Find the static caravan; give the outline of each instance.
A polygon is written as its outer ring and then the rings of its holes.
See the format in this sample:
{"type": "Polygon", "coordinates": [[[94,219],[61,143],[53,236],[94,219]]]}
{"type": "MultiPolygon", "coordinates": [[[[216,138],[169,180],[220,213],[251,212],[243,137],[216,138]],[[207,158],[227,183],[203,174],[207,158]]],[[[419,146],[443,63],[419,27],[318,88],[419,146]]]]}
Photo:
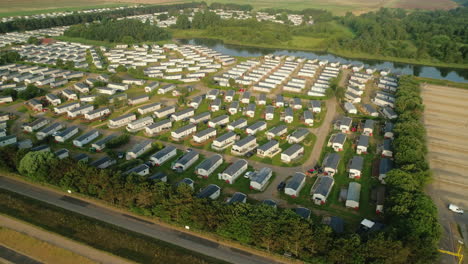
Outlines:
{"type": "Polygon", "coordinates": [[[292,123],[294,120],[294,116],[293,109],[290,107],[289,107],[285,109],[284,114],[284,122],[288,123],[292,123]]]}
{"type": "Polygon", "coordinates": [[[62,159],[68,158],[69,156],[69,152],[68,150],[63,148],[64,149],[60,149],[54,152],[54,154],[57,158],[61,160],[62,159]]]}
{"type": "Polygon", "coordinates": [[[193,124],[198,124],[202,122],[206,122],[211,119],[211,114],[208,112],[204,112],[200,114],[192,117],[190,118],[189,122],[193,124]]]}
{"type": "Polygon", "coordinates": [[[193,141],[196,143],[203,143],[210,139],[214,137],[216,137],[217,133],[216,129],[211,127],[204,130],[200,131],[193,135],[193,141]]]}
{"type": "Polygon", "coordinates": [[[142,96],[138,96],[131,98],[128,99],[128,104],[131,105],[135,105],[140,104],[149,100],[151,98],[147,95],[140,95],[142,96]]]}
{"type": "Polygon", "coordinates": [[[394,124],[390,122],[386,122],[383,130],[384,134],[384,138],[387,139],[392,139],[394,138],[393,127],[394,129],[394,124]]]}
{"type": "Polygon", "coordinates": [[[259,121],[255,123],[246,128],[246,133],[249,135],[254,135],[258,132],[265,130],[267,127],[267,123],[264,121],[259,121]]]}
{"type": "Polygon", "coordinates": [[[162,104],[158,102],[157,102],[155,103],[154,103],[142,106],[138,108],[138,112],[142,115],[153,112],[157,110],[161,109],[162,104]]]}
{"type": "Polygon", "coordinates": [[[0,147],[4,147],[10,145],[15,144],[17,143],[17,139],[16,135],[10,135],[8,136],[0,137],[0,147]]]}
{"type": "Polygon", "coordinates": [[[92,166],[101,169],[105,169],[115,164],[116,164],[117,161],[116,160],[111,158],[107,156],[104,157],[99,159],[91,163],[90,166],[92,166]]]}
{"type": "Polygon", "coordinates": [[[227,102],[232,102],[234,98],[235,92],[234,90],[230,90],[226,91],[226,92],[224,96],[224,101],[227,102]]]}
{"type": "Polygon", "coordinates": [[[251,93],[247,91],[243,93],[240,100],[242,102],[240,103],[247,104],[250,102],[251,93]]]}
{"type": "Polygon", "coordinates": [[[236,129],[244,129],[247,125],[247,120],[243,119],[239,119],[235,121],[234,121],[227,126],[227,130],[232,131],[236,129]]]}
{"type": "Polygon", "coordinates": [[[328,147],[332,147],[336,152],[343,151],[344,149],[344,145],[347,137],[346,134],[342,133],[335,133],[337,134],[333,134],[330,138],[327,145],[328,147]]]}
{"type": "Polygon", "coordinates": [[[221,108],[222,103],[220,98],[218,98],[214,100],[213,101],[210,105],[210,111],[212,112],[216,112],[220,110],[221,108]]]}
{"type": "Polygon", "coordinates": [[[85,113],[84,118],[87,120],[93,120],[97,119],[102,118],[111,114],[111,110],[109,108],[105,107],[97,109],[85,113]]]}
{"type": "Polygon", "coordinates": [[[367,119],[364,124],[363,128],[363,132],[362,133],[367,136],[372,136],[373,134],[374,128],[374,124],[375,122],[373,120],[367,119]]]}
{"type": "Polygon", "coordinates": [[[231,153],[234,155],[244,155],[248,152],[251,151],[257,147],[258,145],[256,141],[256,137],[250,135],[246,137],[234,143],[234,144],[231,149],[231,153]]]}
{"type": "Polygon", "coordinates": [[[165,119],[160,121],[159,121],[152,124],[146,127],[145,126],[145,131],[146,135],[150,136],[154,136],[159,133],[172,127],[172,123],[169,119],[165,119]]]}
{"type": "Polygon", "coordinates": [[[273,106],[266,106],[265,113],[265,120],[269,121],[274,119],[274,115],[275,109],[273,106]]]}
{"type": "Polygon", "coordinates": [[[393,152],[392,141],[391,139],[384,139],[382,147],[382,157],[391,157],[393,156],[393,152]]]}
{"type": "Polygon", "coordinates": [[[184,126],[176,130],[171,132],[171,136],[173,140],[178,141],[182,140],[183,139],[188,136],[197,131],[197,129],[196,125],[192,124],[191,124],[184,126]]]}
{"type": "Polygon", "coordinates": [[[259,191],[263,191],[266,187],[268,184],[268,182],[272,176],[273,172],[271,168],[265,167],[255,172],[254,173],[250,178],[250,189],[258,190],[259,191]]]}
{"type": "Polygon", "coordinates": [[[303,113],[303,115],[304,123],[309,126],[313,126],[314,122],[314,117],[312,112],[308,110],[305,110],[303,113]]]}
{"type": "Polygon", "coordinates": [[[114,135],[110,135],[106,137],[97,141],[94,143],[92,143],[91,147],[93,147],[96,151],[100,152],[106,147],[106,143],[117,137],[114,135]]]}
{"type": "Polygon", "coordinates": [[[92,105],[84,105],[67,111],[67,117],[70,118],[76,118],[81,115],[83,115],[89,112],[94,110],[94,106],[92,105]]]}
{"type": "Polygon", "coordinates": [[[100,134],[98,130],[92,130],[88,132],[79,137],[74,140],[73,141],[73,145],[77,147],[82,147],[92,141],[98,137],[99,137],[100,134]]]}
{"type": "Polygon", "coordinates": [[[296,172],[293,176],[287,183],[284,190],[285,194],[290,196],[294,198],[298,197],[301,190],[305,184],[306,178],[305,174],[298,172],[296,172]]]}
{"type": "Polygon", "coordinates": [[[214,200],[218,198],[219,197],[221,192],[221,188],[218,186],[214,184],[210,184],[198,193],[196,197],[198,198],[205,199],[210,199],[214,200]]]}
{"type": "Polygon", "coordinates": [[[166,147],[152,155],[151,154],[150,161],[156,166],[160,166],[164,164],[164,163],[177,155],[177,149],[173,146],[166,146],[166,147]]]}
{"type": "Polygon", "coordinates": [[[280,137],[287,133],[287,126],[283,125],[279,125],[279,126],[271,128],[271,129],[266,132],[266,136],[268,140],[270,140],[276,137],[280,137]]]}
{"type": "Polygon", "coordinates": [[[162,108],[158,110],[154,111],[154,115],[158,118],[164,118],[176,112],[176,107],[174,106],[167,106],[169,107],[162,108]]]}
{"type": "Polygon", "coordinates": [[[230,146],[234,144],[234,143],[237,138],[237,134],[231,131],[219,137],[214,140],[211,146],[214,150],[220,151],[225,149],[230,146]]]}
{"type": "Polygon", "coordinates": [[[366,135],[360,135],[357,143],[356,152],[358,154],[367,154],[367,150],[369,145],[369,139],[370,137],[366,135]]]}
{"type": "Polygon", "coordinates": [[[320,113],[321,111],[321,101],[316,100],[312,100],[310,101],[310,105],[309,109],[314,113],[320,113]]]}
{"type": "Polygon", "coordinates": [[[227,115],[222,115],[215,118],[214,118],[208,122],[208,126],[214,128],[216,128],[218,126],[223,126],[229,123],[229,116],[227,115]]]}
{"type": "Polygon", "coordinates": [[[179,173],[185,171],[196,162],[199,158],[199,153],[196,151],[191,151],[186,153],[172,164],[171,168],[179,173]]]}
{"type": "Polygon", "coordinates": [[[128,175],[133,173],[137,174],[141,176],[145,176],[149,174],[150,172],[149,167],[145,164],[141,164],[135,167],[130,169],[123,173],[124,175],[128,175]]]}
{"type": "Polygon", "coordinates": [[[188,108],[183,110],[182,110],[178,112],[172,114],[170,118],[171,118],[172,121],[179,121],[183,120],[188,119],[193,116],[194,116],[195,112],[196,111],[192,108],[188,108]]]}
{"type": "Polygon", "coordinates": [[[195,171],[197,175],[206,178],[218,168],[223,162],[223,158],[222,156],[218,154],[214,154],[209,158],[206,159],[196,167],[195,171]]]}
{"type": "Polygon", "coordinates": [[[73,126],[69,127],[57,134],[54,138],[56,142],[58,142],[62,143],[69,139],[75,135],[79,132],[79,130],[77,126],[73,126]]]}
{"type": "Polygon", "coordinates": [[[45,126],[51,122],[47,119],[43,118],[39,118],[34,121],[25,125],[23,128],[24,132],[29,132],[31,133],[45,126]]]}
{"type": "Polygon", "coordinates": [[[63,128],[64,126],[60,123],[54,123],[44,128],[36,133],[36,137],[38,140],[42,140],[63,128]]]}
{"type": "Polygon", "coordinates": [[[211,90],[207,93],[206,98],[209,100],[215,100],[219,94],[221,92],[217,89],[213,89],[211,90]]]}
{"type": "Polygon", "coordinates": [[[247,170],[248,166],[248,162],[244,159],[240,159],[233,163],[221,173],[217,177],[221,180],[225,180],[227,183],[232,184],[234,183],[236,179],[240,176],[247,170]]]}
{"type": "Polygon", "coordinates": [[[243,113],[247,116],[251,118],[255,117],[256,105],[252,103],[250,103],[246,108],[245,112],[243,113]]]}
{"type": "Polygon", "coordinates": [[[54,110],[55,114],[57,114],[59,115],[67,112],[77,108],[81,106],[80,105],[78,102],[73,102],[60,106],[55,107],[54,110]]]}
{"type": "Polygon", "coordinates": [[[173,90],[177,87],[176,86],[175,84],[169,84],[165,85],[159,88],[157,92],[159,94],[164,94],[173,90]]]}
{"type": "Polygon", "coordinates": [[[247,197],[248,196],[240,192],[236,192],[232,197],[228,199],[226,203],[228,204],[241,203],[246,203],[247,197]]]}
{"type": "Polygon", "coordinates": [[[228,112],[232,115],[237,114],[239,107],[239,102],[237,101],[232,101],[229,107],[228,108],[228,112]]]}
{"type": "Polygon", "coordinates": [[[147,116],[136,120],[129,123],[128,124],[126,128],[128,132],[136,132],[144,129],[148,126],[154,123],[154,121],[152,117],[151,116],[147,116]]]}
{"type": "Polygon", "coordinates": [[[260,157],[266,157],[270,158],[281,152],[281,148],[279,146],[279,142],[275,140],[270,140],[270,141],[261,146],[257,148],[257,155],[260,157]]]}
{"type": "Polygon", "coordinates": [[[382,184],[385,184],[385,179],[387,175],[388,172],[393,169],[393,162],[391,159],[387,158],[383,158],[380,160],[379,167],[379,179],[382,184]]]}
{"type": "Polygon", "coordinates": [[[287,149],[281,153],[281,161],[285,163],[288,163],[293,161],[299,158],[303,155],[304,151],[304,147],[298,144],[294,144],[287,149]]]}
{"type": "Polygon", "coordinates": [[[351,131],[352,123],[352,119],[348,117],[344,117],[340,119],[335,123],[335,129],[341,130],[342,133],[347,133],[351,131]]]}
{"type": "Polygon", "coordinates": [[[78,100],[78,97],[76,93],[68,89],[64,89],[62,92],[62,96],[63,96],[68,100],[78,100]]]}
{"type": "Polygon", "coordinates": [[[156,82],[152,82],[147,85],[146,85],[144,89],[146,93],[150,93],[156,90],[159,86],[159,82],[155,81],[156,82]]]}
{"type": "Polygon", "coordinates": [[[359,208],[360,196],[361,186],[359,183],[355,182],[350,182],[349,185],[347,193],[347,197],[346,199],[345,206],[348,208],[352,208],[356,210],[360,209],[359,208]]]}
{"type": "Polygon", "coordinates": [[[348,166],[349,178],[355,179],[359,179],[361,177],[364,161],[363,157],[358,156],[354,156],[350,161],[348,166]]]}
{"type": "Polygon", "coordinates": [[[195,109],[199,109],[198,108],[201,104],[203,100],[202,96],[197,96],[193,98],[192,98],[189,104],[189,106],[195,109]]]}
{"type": "Polygon", "coordinates": [[[335,153],[331,153],[327,154],[322,163],[323,169],[324,167],[324,174],[327,175],[334,176],[338,171],[338,166],[341,159],[341,157],[339,154],[335,153]]]}
{"type": "Polygon", "coordinates": [[[311,132],[307,129],[299,129],[295,131],[292,134],[288,135],[287,140],[289,144],[299,143],[303,141],[308,135],[311,132]]]}
{"type": "Polygon", "coordinates": [[[334,180],[333,177],[327,176],[319,176],[316,181],[312,187],[311,192],[313,202],[318,205],[322,205],[325,204],[334,184],[334,180]]]}
{"type": "Polygon", "coordinates": [[[133,113],[128,113],[116,118],[110,119],[108,123],[108,127],[112,129],[117,128],[128,125],[131,122],[136,120],[136,115],[133,113]]]}
{"type": "Polygon", "coordinates": [[[56,106],[60,104],[61,104],[61,99],[57,96],[54,94],[50,93],[46,95],[46,99],[51,105],[56,106]]]}
{"type": "Polygon", "coordinates": [[[131,150],[126,153],[126,160],[136,159],[150,149],[151,149],[152,145],[152,141],[150,140],[144,140],[135,145],[134,146],[131,150]]]}

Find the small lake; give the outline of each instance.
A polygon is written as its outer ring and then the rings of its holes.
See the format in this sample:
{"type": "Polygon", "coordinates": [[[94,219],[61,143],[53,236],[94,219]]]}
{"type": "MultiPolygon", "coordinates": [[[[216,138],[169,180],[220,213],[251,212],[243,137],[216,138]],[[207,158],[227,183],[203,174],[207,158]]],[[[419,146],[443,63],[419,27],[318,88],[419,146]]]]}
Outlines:
{"type": "Polygon", "coordinates": [[[212,39],[179,39],[180,43],[184,44],[203,45],[227,55],[242,57],[258,57],[269,54],[294,56],[312,59],[327,60],[331,62],[351,63],[355,65],[360,65],[364,63],[365,67],[374,68],[381,70],[390,68],[392,73],[399,73],[431,78],[448,80],[450,81],[468,83],[468,69],[462,69],[439,67],[428,66],[386,61],[361,59],[351,59],[334,55],[334,54],[305,51],[278,49],[262,48],[225,44],[224,44],[222,40],[212,39]]]}

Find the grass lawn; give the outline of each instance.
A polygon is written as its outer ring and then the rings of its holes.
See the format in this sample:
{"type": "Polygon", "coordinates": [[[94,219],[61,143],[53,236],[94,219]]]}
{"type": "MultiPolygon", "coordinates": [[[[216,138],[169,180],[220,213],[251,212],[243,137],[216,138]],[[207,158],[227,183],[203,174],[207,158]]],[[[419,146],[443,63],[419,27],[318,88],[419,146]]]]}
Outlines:
{"type": "Polygon", "coordinates": [[[95,262],[87,258],[46,242],[13,230],[4,227],[0,227],[0,241],[7,247],[32,257],[35,259],[48,263],[58,263],[81,264],[90,264],[95,262]]]}

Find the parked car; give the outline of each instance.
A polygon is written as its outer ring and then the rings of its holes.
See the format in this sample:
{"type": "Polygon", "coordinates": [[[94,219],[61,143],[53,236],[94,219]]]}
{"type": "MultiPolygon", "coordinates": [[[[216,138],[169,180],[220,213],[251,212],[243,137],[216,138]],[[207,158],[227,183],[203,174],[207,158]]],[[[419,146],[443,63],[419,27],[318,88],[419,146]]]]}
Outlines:
{"type": "Polygon", "coordinates": [[[277,186],[277,190],[279,191],[283,191],[285,189],[286,183],[287,182],[284,181],[280,182],[281,183],[277,186]]]}
{"type": "Polygon", "coordinates": [[[252,171],[248,171],[250,172],[245,173],[244,177],[250,179],[250,178],[254,172],[252,171]]]}
{"type": "Polygon", "coordinates": [[[118,158],[121,159],[126,155],[122,152],[118,152],[117,155],[118,158]]]}
{"type": "Polygon", "coordinates": [[[448,208],[453,212],[460,214],[463,214],[464,213],[463,209],[462,209],[459,207],[453,204],[449,204],[448,208]]]}

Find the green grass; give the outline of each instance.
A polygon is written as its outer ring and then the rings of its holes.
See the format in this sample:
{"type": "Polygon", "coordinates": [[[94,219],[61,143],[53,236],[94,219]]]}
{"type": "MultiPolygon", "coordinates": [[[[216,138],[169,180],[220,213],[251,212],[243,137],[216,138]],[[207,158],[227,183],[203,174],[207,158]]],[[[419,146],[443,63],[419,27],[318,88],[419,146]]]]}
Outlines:
{"type": "Polygon", "coordinates": [[[85,216],[12,192],[0,188],[0,211],[5,214],[40,227],[47,230],[64,236],[93,247],[136,262],[143,263],[226,263],[224,262],[183,248],[175,245],[140,234],[85,216]]]}
{"type": "Polygon", "coordinates": [[[19,0],[17,1],[8,1],[8,5],[5,0],[0,8],[0,17],[14,16],[25,15],[32,15],[44,13],[55,12],[76,11],[81,10],[99,8],[110,8],[130,5],[126,3],[110,3],[106,1],[98,0],[89,0],[81,1],[63,0],[59,1],[47,0],[36,1],[32,0],[19,0]]]}
{"type": "Polygon", "coordinates": [[[449,80],[436,79],[421,77],[416,77],[416,76],[412,78],[416,79],[420,84],[425,83],[437,85],[454,87],[455,88],[468,89],[468,83],[463,83],[448,81],[449,80]]]}

